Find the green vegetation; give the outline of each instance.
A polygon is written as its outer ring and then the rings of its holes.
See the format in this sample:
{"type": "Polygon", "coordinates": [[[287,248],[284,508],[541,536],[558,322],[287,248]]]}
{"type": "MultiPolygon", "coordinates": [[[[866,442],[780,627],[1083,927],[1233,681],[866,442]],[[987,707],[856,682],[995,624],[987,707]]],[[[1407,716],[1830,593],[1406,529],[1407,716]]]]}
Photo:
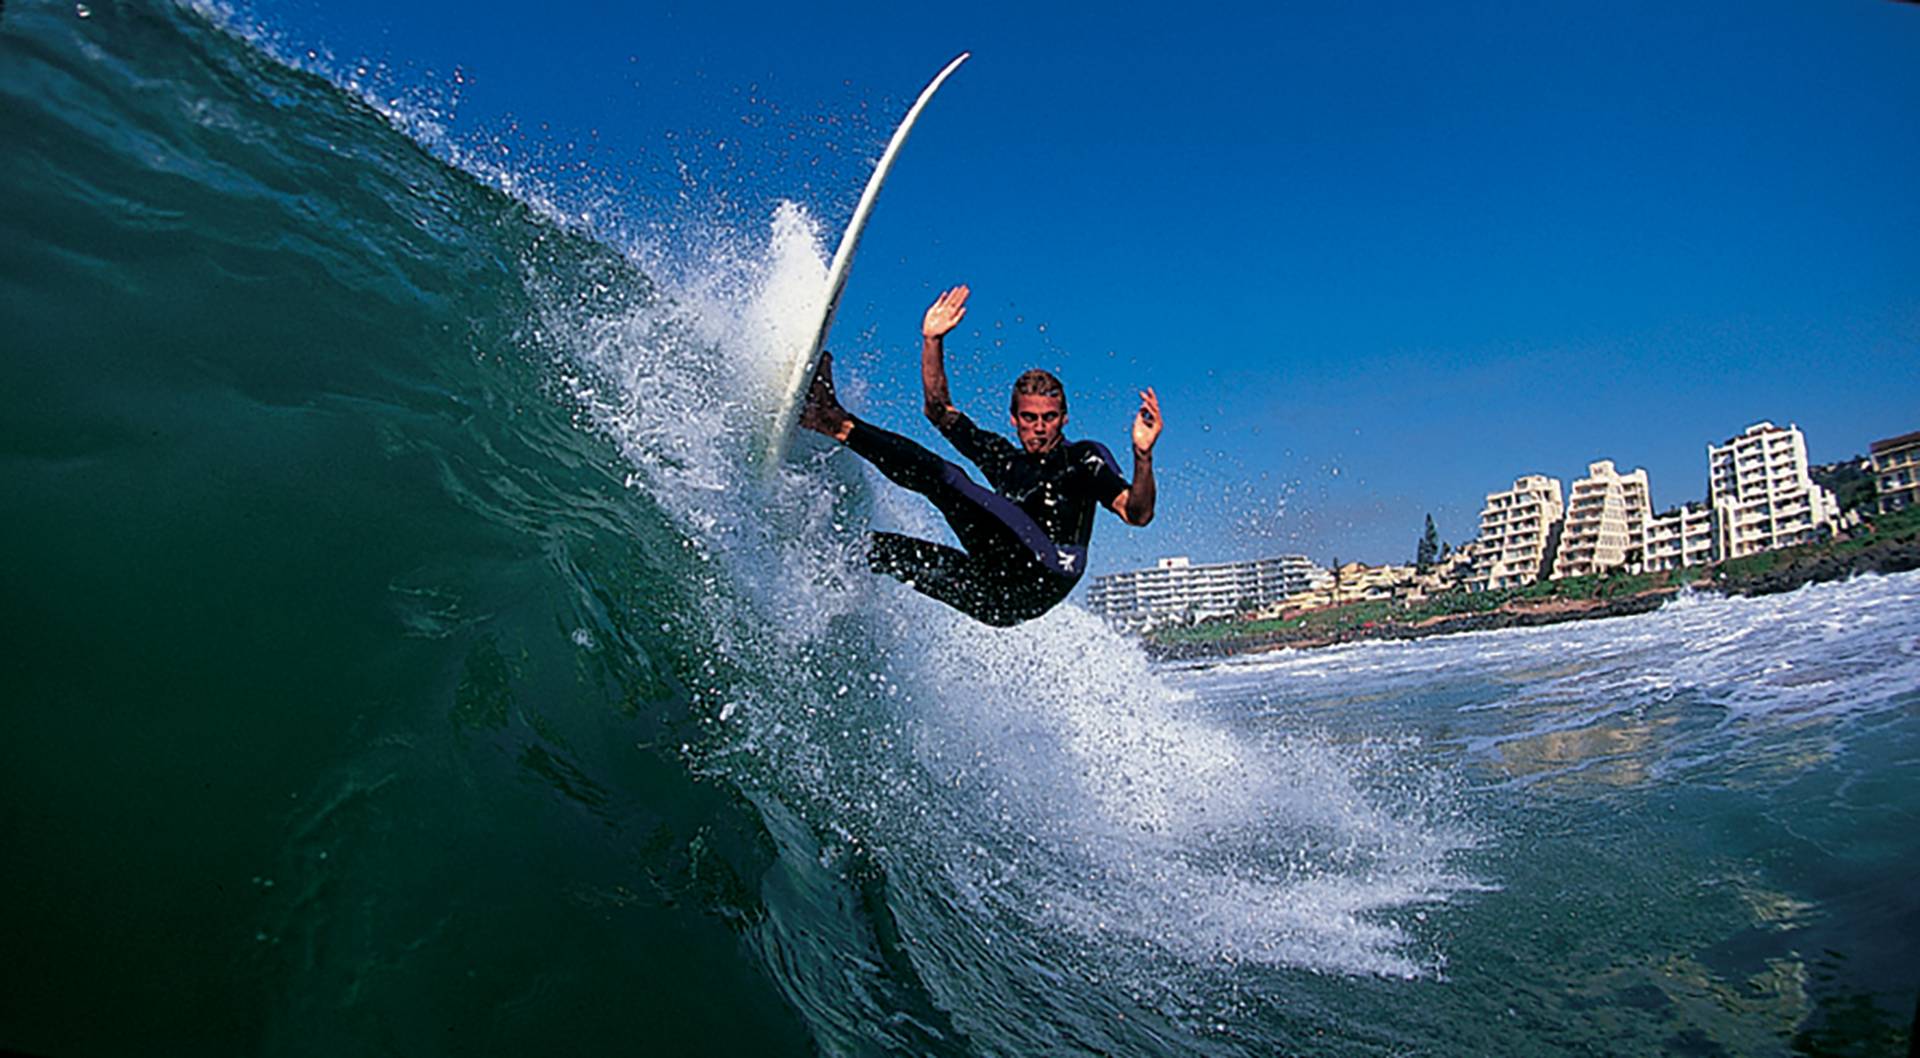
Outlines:
{"type": "Polygon", "coordinates": [[[1664,575],[1619,575],[1543,581],[1523,588],[1472,593],[1457,591],[1427,598],[1416,605],[1388,600],[1371,600],[1297,613],[1289,617],[1257,619],[1221,618],[1190,625],[1158,629],[1148,635],[1151,641],[1164,646],[1220,645],[1271,638],[1318,638],[1380,625],[1416,625],[1433,618],[1490,613],[1511,602],[1602,600],[1633,595],[1663,585],[1664,575]]]}
{"type": "Polygon", "coordinates": [[[1149,634],[1152,640],[1164,644],[1196,644],[1255,638],[1280,633],[1298,634],[1304,629],[1309,635],[1351,630],[1373,623],[1405,619],[1405,610],[1388,601],[1366,601],[1306,612],[1287,619],[1274,618],[1246,621],[1227,618],[1205,621],[1189,626],[1168,627],[1149,634]]]}
{"type": "Polygon", "coordinates": [[[1908,540],[1920,536],[1920,505],[1885,514],[1872,516],[1872,528],[1869,537],[1896,540],[1908,540]]]}
{"type": "Polygon", "coordinates": [[[1723,561],[1716,566],[1715,578],[1723,580],[1742,580],[1770,572],[1776,568],[1795,551],[1801,550],[1796,548],[1778,551],[1765,552],[1740,558],[1723,561]]]}

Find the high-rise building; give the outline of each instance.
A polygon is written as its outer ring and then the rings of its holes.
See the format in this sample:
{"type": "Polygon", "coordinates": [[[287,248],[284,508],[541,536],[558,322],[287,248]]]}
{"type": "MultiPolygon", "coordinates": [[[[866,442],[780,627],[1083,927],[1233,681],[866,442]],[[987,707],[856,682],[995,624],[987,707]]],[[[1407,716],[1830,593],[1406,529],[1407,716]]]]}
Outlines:
{"type": "Polygon", "coordinates": [[[1887,513],[1920,504],[1920,431],[1873,442],[1870,448],[1877,495],[1877,508],[1880,513],[1887,513]]]}
{"type": "Polygon", "coordinates": [[[1470,591],[1483,591],[1522,586],[1540,579],[1550,568],[1564,510],[1561,481],[1542,475],[1528,475],[1517,479],[1512,490],[1488,494],[1481,518],[1473,572],[1468,581],[1470,591]]]}
{"type": "Polygon", "coordinates": [[[1575,481],[1568,500],[1562,536],[1554,558],[1553,579],[1596,574],[1629,566],[1637,570],[1644,562],[1647,521],[1650,507],[1648,478],[1643,468],[1622,476],[1610,459],[1590,463],[1588,476],[1575,481]]]}
{"type": "Polygon", "coordinates": [[[1718,556],[1724,560],[1812,541],[1821,526],[1834,522],[1839,507],[1832,493],[1810,481],[1804,436],[1796,425],[1782,428],[1763,420],[1718,446],[1709,446],[1709,489],[1714,512],[1718,556]]]}
{"type": "Polygon", "coordinates": [[[1232,614],[1268,605],[1285,597],[1329,581],[1331,576],[1302,555],[1287,555],[1254,560],[1196,565],[1185,557],[1159,559],[1154,568],[1094,576],[1087,598],[1088,607],[1115,626],[1131,629],[1232,614]]]}
{"type": "Polygon", "coordinates": [[[1643,570],[1651,572],[1671,570],[1687,566],[1700,566],[1714,562],[1714,540],[1713,507],[1701,502],[1690,502],[1648,518],[1643,570]]]}

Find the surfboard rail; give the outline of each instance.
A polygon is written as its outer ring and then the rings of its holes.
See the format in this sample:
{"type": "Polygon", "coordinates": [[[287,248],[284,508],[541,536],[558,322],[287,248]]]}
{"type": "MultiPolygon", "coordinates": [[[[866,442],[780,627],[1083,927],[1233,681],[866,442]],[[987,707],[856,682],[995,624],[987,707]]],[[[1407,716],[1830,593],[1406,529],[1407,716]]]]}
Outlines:
{"type": "Polygon", "coordinates": [[[784,459],[806,392],[824,349],[860,240],[886,178],[924,108],[947,78],[970,57],[970,52],[960,52],[922,90],[894,132],[868,180],[852,216],[841,237],[829,271],[826,286],[827,294],[818,326],[806,354],[794,359],[774,408],[767,454],[769,466],[776,466],[784,459]]]}

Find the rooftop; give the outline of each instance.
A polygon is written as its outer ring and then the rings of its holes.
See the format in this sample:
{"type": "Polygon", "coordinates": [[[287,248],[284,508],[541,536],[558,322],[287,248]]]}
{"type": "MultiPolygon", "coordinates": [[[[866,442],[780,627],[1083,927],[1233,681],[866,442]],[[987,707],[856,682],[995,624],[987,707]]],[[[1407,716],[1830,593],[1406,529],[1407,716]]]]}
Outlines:
{"type": "Polygon", "coordinates": [[[1920,443],[1920,430],[1895,437],[1882,440],[1878,440],[1871,443],[1870,450],[1875,453],[1906,447],[1920,443]]]}

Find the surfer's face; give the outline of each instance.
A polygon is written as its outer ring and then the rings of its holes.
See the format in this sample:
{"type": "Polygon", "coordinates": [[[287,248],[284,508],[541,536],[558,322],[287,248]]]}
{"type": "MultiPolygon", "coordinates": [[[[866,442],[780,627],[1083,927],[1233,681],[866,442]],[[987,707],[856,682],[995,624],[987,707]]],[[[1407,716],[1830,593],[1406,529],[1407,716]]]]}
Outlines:
{"type": "Polygon", "coordinates": [[[1033,454],[1048,452],[1059,443],[1066,419],[1063,400],[1056,396],[1021,394],[1015,397],[1011,420],[1024,450],[1033,454]]]}

